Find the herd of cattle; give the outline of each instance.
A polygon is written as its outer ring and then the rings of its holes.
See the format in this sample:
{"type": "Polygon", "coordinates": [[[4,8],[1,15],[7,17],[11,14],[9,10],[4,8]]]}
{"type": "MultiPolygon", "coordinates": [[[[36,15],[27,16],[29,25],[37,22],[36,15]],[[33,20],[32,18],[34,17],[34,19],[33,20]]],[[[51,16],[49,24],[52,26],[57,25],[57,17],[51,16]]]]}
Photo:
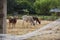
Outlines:
{"type": "MultiPolygon", "coordinates": [[[[39,17],[33,16],[23,15],[22,18],[23,22],[21,23],[24,24],[24,20],[26,22],[28,22],[32,25],[34,25],[38,23],[40,24],[41,23],[39,19],[37,18],[39,17]]],[[[9,28],[12,24],[12,27],[16,27],[15,26],[17,22],[18,16],[10,16],[9,19],[9,28]]]]}

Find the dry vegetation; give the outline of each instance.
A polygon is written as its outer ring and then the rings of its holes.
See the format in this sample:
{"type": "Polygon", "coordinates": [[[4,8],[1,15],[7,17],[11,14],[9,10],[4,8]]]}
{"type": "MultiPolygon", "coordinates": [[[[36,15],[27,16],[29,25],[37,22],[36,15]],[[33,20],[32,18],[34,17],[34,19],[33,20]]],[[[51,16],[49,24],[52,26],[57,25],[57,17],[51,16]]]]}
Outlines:
{"type": "Polygon", "coordinates": [[[60,33],[51,33],[53,34],[47,34],[39,36],[41,35],[38,36],[35,36],[25,40],[60,40],[60,33]]]}
{"type": "Polygon", "coordinates": [[[51,33],[45,34],[34,36],[30,38],[26,39],[27,40],[60,40],[60,27],[57,27],[59,28],[55,30],[55,31],[51,33]]]}
{"type": "MultiPolygon", "coordinates": [[[[41,20],[41,24],[37,24],[36,26],[30,26],[32,25],[28,26],[27,25],[29,24],[25,22],[25,23],[24,27],[22,24],[22,20],[18,20],[18,21],[15,28],[12,29],[11,26],[9,29],[8,20],[7,21],[7,33],[10,34],[14,34],[21,35],[25,34],[29,32],[31,32],[42,27],[47,24],[51,22],[53,21],[51,21],[41,20]]],[[[60,27],[57,28],[59,29],[53,30],[55,31],[49,34],[45,34],[34,36],[30,38],[24,40],[60,40],[60,27]]]]}
{"type": "Polygon", "coordinates": [[[17,23],[15,28],[9,27],[8,23],[8,19],[7,22],[7,26],[6,30],[8,31],[5,31],[9,34],[14,34],[21,35],[25,34],[29,32],[31,32],[37,29],[38,29],[43,26],[51,22],[53,21],[51,21],[41,20],[41,24],[38,24],[34,26],[30,25],[29,24],[25,22],[25,25],[22,24],[22,20],[18,19],[17,23]]]}

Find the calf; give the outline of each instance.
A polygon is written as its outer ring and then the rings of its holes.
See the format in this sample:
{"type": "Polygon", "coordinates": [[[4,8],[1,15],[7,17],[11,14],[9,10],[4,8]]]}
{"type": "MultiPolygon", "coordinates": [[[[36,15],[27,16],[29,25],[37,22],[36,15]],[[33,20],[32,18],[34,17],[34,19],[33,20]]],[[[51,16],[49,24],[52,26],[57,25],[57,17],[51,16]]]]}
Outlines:
{"type": "Polygon", "coordinates": [[[9,19],[9,27],[12,27],[10,26],[15,27],[17,20],[16,16],[14,17],[10,16],[9,19]]]}

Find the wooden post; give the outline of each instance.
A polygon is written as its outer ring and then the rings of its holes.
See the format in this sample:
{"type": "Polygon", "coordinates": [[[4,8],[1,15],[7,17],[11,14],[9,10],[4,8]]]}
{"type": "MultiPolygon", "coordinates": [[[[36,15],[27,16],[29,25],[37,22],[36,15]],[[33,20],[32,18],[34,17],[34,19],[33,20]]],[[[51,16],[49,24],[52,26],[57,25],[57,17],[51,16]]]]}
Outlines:
{"type": "Polygon", "coordinates": [[[3,0],[3,15],[4,13],[3,22],[3,32],[5,35],[6,31],[6,27],[7,23],[6,23],[7,11],[7,0],[3,0]]]}
{"type": "Polygon", "coordinates": [[[7,14],[6,7],[6,0],[0,0],[0,33],[5,33],[6,29],[5,31],[6,25],[6,12],[7,14]]]}
{"type": "Polygon", "coordinates": [[[3,33],[3,13],[2,15],[3,11],[3,0],[0,0],[0,33],[3,33]]]}

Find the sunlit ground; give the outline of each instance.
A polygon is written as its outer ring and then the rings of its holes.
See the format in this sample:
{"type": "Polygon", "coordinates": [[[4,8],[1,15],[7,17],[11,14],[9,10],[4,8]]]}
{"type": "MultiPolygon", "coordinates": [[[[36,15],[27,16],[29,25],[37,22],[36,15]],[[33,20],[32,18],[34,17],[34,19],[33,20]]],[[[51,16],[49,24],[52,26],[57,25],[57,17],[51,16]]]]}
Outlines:
{"type": "MultiPolygon", "coordinates": [[[[34,36],[30,38],[26,39],[27,40],[60,40],[60,25],[55,31],[51,33],[45,34],[34,36]]],[[[47,31],[47,30],[46,29],[46,31],[47,31]]]]}
{"type": "Polygon", "coordinates": [[[47,24],[53,22],[51,21],[41,20],[41,24],[36,24],[35,26],[31,25],[30,24],[25,22],[23,26],[22,21],[23,20],[18,19],[17,24],[16,22],[16,27],[12,28],[13,27],[9,27],[8,20],[7,21],[7,26],[6,30],[7,34],[12,34],[21,35],[31,32],[44,26],[47,24]]]}

